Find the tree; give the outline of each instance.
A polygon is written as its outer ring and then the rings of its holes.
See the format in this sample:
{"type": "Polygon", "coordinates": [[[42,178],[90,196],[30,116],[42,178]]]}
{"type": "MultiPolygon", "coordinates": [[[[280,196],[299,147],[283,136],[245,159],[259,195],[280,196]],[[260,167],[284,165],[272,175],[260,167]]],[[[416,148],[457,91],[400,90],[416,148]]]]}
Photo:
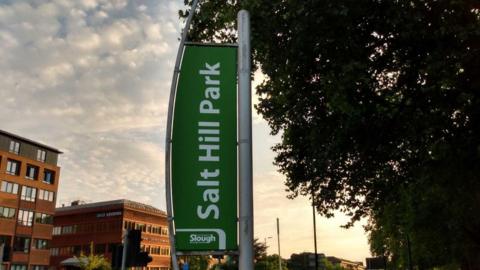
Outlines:
{"type": "Polygon", "coordinates": [[[455,262],[464,269],[473,269],[480,264],[480,165],[480,32],[480,5],[474,0],[420,0],[400,1],[360,0],[273,1],[259,0],[227,1],[204,0],[194,20],[190,38],[196,41],[235,41],[235,14],[241,7],[251,11],[253,60],[266,76],[266,80],[256,89],[261,98],[257,109],[269,123],[273,134],[281,134],[282,142],[273,148],[278,153],[275,162],[285,177],[291,199],[299,195],[314,196],[316,209],[329,218],[338,210],[352,216],[347,226],[368,215],[372,250],[399,262],[406,261],[405,244],[408,235],[413,264],[423,268],[455,262]]]}
{"type": "Polygon", "coordinates": [[[254,238],[253,244],[254,252],[254,261],[257,262],[263,260],[267,255],[267,251],[268,245],[267,247],[266,243],[262,242],[257,238],[254,238]]]}
{"type": "Polygon", "coordinates": [[[204,270],[208,269],[210,260],[211,260],[209,256],[185,256],[182,261],[185,262],[187,262],[189,265],[189,269],[194,270],[204,270]]]}
{"type": "MultiPolygon", "coordinates": [[[[254,260],[255,264],[254,265],[255,269],[260,270],[266,270],[266,268],[273,270],[273,269],[278,270],[278,255],[273,255],[267,256],[267,250],[268,246],[263,242],[261,242],[258,238],[254,238],[253,244],[254,252],[254,260]],[[269,263],[272,263],[272,266],[270,267],[269,263]],[[274,265],[276,267],[271,269],[274,265]],[[275,260],[275,262],[272,261],[275,260]]],[[[238,263],[237,259],[233,256],[227,255],[225,262],[216,265],[211,268],[213,269],[217,269],[217,267],[224,270],[234,269],[238,269],[238,263]]]]}
{"type": "MultiPolygon", "coordinates": [[[[278,256],[277,254],[272,254],[274,255],[269,255],[264,257],[263,259],[256,262],[255,265],[254,269],[257,270],[277,270],[279,269],[278,256]]],[[[282,259],[282,270],[288,270],[286,261],[282,259]]]]}
{"type": "Polygon", "coordinates": [[[342,267],[338,264],[335,265],[329,261],[325,258],[322,259],[322,263],[325,267],[325,270],[343,270],[346,269],[342,267]]]}
{"type": "Polygon", "coordinates": [[[111,270],[111,265],[109,261],[102,255],[98,255],[94,253],[94,248],[93,241],[90,245],[90,254],[86,255],[82,252],[78,258],[77,258],[80,264],[80,269],[85,270],[111,270]]]}

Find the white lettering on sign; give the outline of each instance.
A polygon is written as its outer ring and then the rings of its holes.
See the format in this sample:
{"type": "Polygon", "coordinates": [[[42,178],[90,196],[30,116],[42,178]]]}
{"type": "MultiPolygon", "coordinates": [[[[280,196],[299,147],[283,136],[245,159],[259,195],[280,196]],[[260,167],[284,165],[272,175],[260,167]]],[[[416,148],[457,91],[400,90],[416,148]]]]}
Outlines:
{"type": "MultiPolygon", "coordinates": [[[[220,169],[211,170],[205,169],[200,174],[201,180],[197,180],[197,187],[202,188],[202,199],[205,204],[197,205],[197,216],[202,219],[212,218],[219,219],[220,215],[220,210],[216,203],[220,200],[220,194],[219,190],[220,182],[220,169]]],[[[199,162],[220,162],[219,149],[220,151],[220,122],[216,121],[198,121],[198,139],[199,143],[198,148],[200,151],[198,159],[199,162]]],[[[205,63],[204,69],[199,70],[199,74],[204,76],[205,85],[204,92],[205,99],[200,102],[199,107],[200,114],[211,115],[220,114],[220,109],[215,107],[215,101],[219,100],[221,96],[220,81],[218,77],[220,74],[220,62],[212,65],[205,63]]],[[[190,235],[192,237],[197,235],[190,235]]]]}
{"type": "Polygon", "coordinates": [[[213,242],[216,242],[216,238],[215,235],[211,234],[191,234],[190,237],[189,242],[192,244],[209,244],[213,242]]]}
{"type": "Polygon", "coordinates": [[[113,211],[111,212],[105,212],[97,213],[96,216],[97,218],[110,217],[114,216],[118,216],[122,215],[122,212],[120,211],[113,211]]]}

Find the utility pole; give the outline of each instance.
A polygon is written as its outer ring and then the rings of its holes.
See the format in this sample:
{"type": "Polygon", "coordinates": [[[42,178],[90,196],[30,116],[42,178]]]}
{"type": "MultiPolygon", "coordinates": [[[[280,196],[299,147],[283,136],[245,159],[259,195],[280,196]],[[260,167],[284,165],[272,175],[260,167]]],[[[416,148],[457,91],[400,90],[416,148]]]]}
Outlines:
{"type": "Polygon", "coordinates": [[[313,224],[314,238],[314,242],[315,260],[315,270],[318,270],[318,259],[317,244],[316,227],[316,219],[315,202],[314,193],[312,189],[312,200],[313,218],[313,224]]]}
{"type": "Polygon", "coordinates": [[[238,25],[238,111],[239,125],[238,138],[239,160],[239,270],[253,270],[254,266],[253,261],[253,204],[252,159],[252,125],[251,102],[251,71],[250,26],[250,19],[248,11],[244,10],[240,10],[237,15],[238,25]]]}
{"type": "Polygon", "coordinates": [[[278,216],[276,220],[277,222],[277,234],[278,250],[278,254],[279,260],[278,258],[279,268],[277,269],[281,270],[282,269],[281,262],[282,258],[281,260],[280,245],[280,230],[279,220],[278,216]]]}

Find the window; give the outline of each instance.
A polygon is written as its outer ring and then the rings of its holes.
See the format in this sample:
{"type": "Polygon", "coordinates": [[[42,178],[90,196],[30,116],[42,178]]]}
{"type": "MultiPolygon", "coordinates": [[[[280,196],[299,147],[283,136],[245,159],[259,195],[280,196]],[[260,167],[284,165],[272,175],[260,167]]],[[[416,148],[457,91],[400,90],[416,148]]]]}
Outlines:
{"type": "Polygon", "coordinates": [[[38,199],[43,200],[49,201],[52,202],[54,201],[54,192],[45,190],[39,189],[38,199]]]}
{"type": "Polygon", "coordinates": [[[19,154],[20,143],[12,140],[11,142],[10,140],[10,143],[9,152],[17,154],[19,154]]]}
{"type": "Polygon", "coordinates": [[[41,239],[34,239],[33,242],[33,247],[37,249],[48,249],[49,247],[49,240],[41,239]]]}
{"type": "Polygon", "coordinates": [[[27,265],[16,264],[12,264],[10,267],[10,270],[27,270],[27,265]]]}
{"type": "Polygon", "coordinates": [[[163,227],[161,229],[161,234],[164,235],[168,235],[168,229],[169,228],[163,227]]]}
{"type": "Polygon", "coordinates": [[[124,221],[124,229],[128,230],[129,229],[134,229],[136,225],[135,222],[129,221],[124,221]]]}
{"type": "Polygon", "coordinates": [[[7,162],[7,166],[6,173],[8,174],[15,175],[19,175],[20,171],[20,167],[21,163],[19,161],[8,159],[7,162]]]}
{"type": "Polygon", "coordinates": [[[43,181],[49,184],[53,184],[54,183],[55,173],[56,172],[45,169],[44,172],[44,177],[43,181]]]}
{"type": "Polygon", "coordinates": [[[161,255],[165,255],[166,256],[170,255],[170,252],[168,247],[162,247],[161,250],[161,255]]]}
{"type": "Polygon", "coordinates": [[[21,196],[21,200],[29,201],[34,202],[36,197],[36,188],[29,187],[27,186],[23,186],[22,189],[21,196]]]}
{"type": "Polygon", "coordinates": [[[61,234],[69,234],[76,233],[77,226],[75,225],[72,225],[68,226],[63,226],[61,232],[61,234]]]}
{"type": "Polygon", "coordinates": [[[18,184],[5,181],[2,181],[0,189],[0,191],[8,193],[17,194],[18,194],[18,184]]]}
{"type": "Polygon", "coordinates": [[[46,151],[38,149],[37,152],[37,160],[43,162],[45,162],[46,158],[46,151]]]}
{"type": "Polygon", "coordinates": [[[50,255],[53,256],[58,256],[59,254],[59,248],[51,248],[50,251],[50,255]]]}
{"type": "Polygon", "coordinates": [[[44,265],[32,265],[31,268],[31,270],[48,270],[48,266],[44,265]]]}
{"type": "Polygon", "coordinates": [[[61,233],[61,227],[59,226],[57,226],[53,228],[52,235],[60,235],[61,233]]]}
{"type": "Polygon", "coordinates": [[[32,226],[34,213],[32,212],[34,211],[23,210],[19,210],[18,214],[18,218],[17,220],[19,225],[28,226],[32,226]]]}
{"type": "Polygon", "coordinates": [[[35,216],[35,221],[36,223],[47,224],[53,224],[53,216],[51,215],[46,214],[42,213],[36,213],[35,216]]]}
{"type": "Polygon", "coordinates": [[[15,210],[14,208],[4,207],[0,206],[0,218],[2,218],[13,219],[15,215],[15,210]]]}
{"type": "Polygon", "coordinates": [[[36,180],[38,179],[38,172],[39,168],[36,166],[32,166],[34,165],[27,164],[27,167],[26,176],[25,176],[27,179],[36,180]]]}
{"type": "Polygon", "coordinates": [[[59,250],[59,255],[72,255],[74,250],[73,247],[74,246],[69,246],[65,247],[61,247],[59,250]]]}
{"type": "Polygon", "coordinates": [[[152,247],[154,246],[150,247],[150,252],[151,254],[155,254],[159,255],[160,253],[161,248],[159,247],[152,247]]]}
{"type": "Polygon", "coordinates": [[[136,224],[135,227],[135,229],[140,230],[143,232],[147,231],[146,230],[146,225],[144,224],[136,224]]]}
{"type": "Polygon", "coordinates": [[[152,229],[152,233],[155,234],[161,234],[161,227],[159,227],[153,226],[152,229]]]}
{"type": "Polygon", "coordinates": [[[13,250],[16,251],[20,251],[25,253],[29,253],[30,247],[30,238],[26,237],[15,237],[14,240],[13,250]]]}

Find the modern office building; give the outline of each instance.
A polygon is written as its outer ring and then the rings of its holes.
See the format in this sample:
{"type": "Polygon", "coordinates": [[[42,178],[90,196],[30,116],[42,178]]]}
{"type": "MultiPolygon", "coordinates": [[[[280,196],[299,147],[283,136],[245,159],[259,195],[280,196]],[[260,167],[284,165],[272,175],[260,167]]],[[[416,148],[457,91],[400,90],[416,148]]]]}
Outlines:
{"type": "Polygon", "coordinates": [[[141,246],[143,251],[148,251],[153,259],[147,266],[146,270],[168,270],[170,266],[169,239],[168,234],[168,224],[165,212],[151,206],[127,200],[116,200],[85,204],[76,200],[69,206],[56,208],[54,220],[53,238],[51,248],[51,265],[54,270],[65,269],[62,263],[82,253],[86,255],[90,254],[92,245],[94,254],[101,254],[110,260],[115,247],[121,244],[123,235],[127,229],[138,229],[142,231],[142,239],[141,246]]]}
{"type": "Polygon", "coordinates": [[[46,270],[49,265],[49,246],[52,236],[53,222],[53,216],[55,209],[56,194],[58,186],[60,169],[57,165],[58,155],[62,153],[54,148],[8,132],[0,130],[0,249],[4,249],[3,263],[0,264],[1,268],[7,270],[46,270]]]}

